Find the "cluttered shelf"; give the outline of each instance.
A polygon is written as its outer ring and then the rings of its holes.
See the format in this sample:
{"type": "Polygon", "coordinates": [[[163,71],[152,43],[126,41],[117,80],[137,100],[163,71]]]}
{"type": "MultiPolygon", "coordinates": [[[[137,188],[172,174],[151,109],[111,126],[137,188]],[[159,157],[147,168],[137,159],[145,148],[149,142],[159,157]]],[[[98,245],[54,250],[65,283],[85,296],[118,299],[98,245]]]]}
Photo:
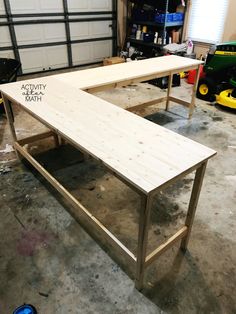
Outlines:
{"type": "Polygon", "coordinates": [[[163,47],[161,46],[163,45],[159,44],[152,42],[146,42],[142,40],[139,40],[132,38],[129,37],[127,40],[131,43],[134,44],[146,46],[151,47],[163,47]]]}
{"type": "Polygon", "coordinates": [[[168,44],[175,43],[179,43],[180,41],[180,33],[177,29],[173,29],[170,31],[165,31],[164,33],[156,30],[155,31],[151,30],[148,30],[148,25],[143,26],[139,25],[138,24],[138,28],[132,31],[127,38],[127,42],[132,43],[136,45],[138,44],[140,45],[152,47],[156,47],[156,48],[164,46],[168,44]]]}
{"type": "Polygon", "coordinates": [[[148,57],[157,56],[163,54],[162,48],[171,44],[181,44],[183,41],[183,27],[185,23],[185,15],[187,3],[183,0],[166,0],[161,2],[152,0],[127,0],[128,8],[126,40],[126,46],[128,50],[131,45],[140,51],[140,55],[148,57]]]}
{"type": "MultiPolygon", "coordinates": [[[[163,27],[164,24],[162,23],[153,22],[149,21],[141,21],[130,19],[129,18],[129,23],[131,23],[139,25],[144,25],[158,27],[163,27]]],[[[165,27],[174,27],[183,26],[184,21],[174,21],[170,22],[166,22],[165,27]]]]}

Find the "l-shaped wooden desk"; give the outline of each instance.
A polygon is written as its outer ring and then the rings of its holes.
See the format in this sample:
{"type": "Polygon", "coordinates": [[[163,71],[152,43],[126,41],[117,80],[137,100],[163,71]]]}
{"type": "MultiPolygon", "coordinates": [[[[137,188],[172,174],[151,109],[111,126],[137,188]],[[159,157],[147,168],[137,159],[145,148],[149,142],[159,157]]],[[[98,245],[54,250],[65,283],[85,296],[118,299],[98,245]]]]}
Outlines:
{"type": "Polygon", "coordinates": [[[168,110],[170,101],[172,101],[182,105],[189,109],[189,118],[191,118],[194,110],[195,101],[195,97],[202,61],[190,59],[171,55],[173,56],[167,56],[126,63],[117,64],[112,66],[99,67],[91,69],[56,75],[56,78],[75,87],[91,93],[111,88],[119,87],[146,81],[157,78],[168,76],[169,78],[168,82],[167,95],[136,106],[128,109],[137,109],[147,107],[162,102],[166,101],[166,110],[168,110]],[[192,96],[189,102],[182,100],[171,95],[172,82],[174,74],[185,71],[193,70],[196,69],[196,78],[193,87],[192,96]]]}
{"type": "MultiPolygon", "coordinates": [[[[145,269],[164,252],[178,240],[182,238],[181,247],[186,250],[189,239],[202,183],[207,162],[216,152],[211,149],[175,133],[114,105],[84,91],[82,89],[91,91],[106,86],[116,86],[125,82],[123,77],[127,77],[126,83],[134,82],[163,75],[170,75],[181,70],[187,69],[187,64],[191,67],[199,66],[198,61],[177,57],[167,57],[162,59],[158,58],[135,62],[130,64],[110,66],[103,69],[99,68],[75,72],[8,84],[0,86],[9,123],[14,142],[14,149],[32,164],[52,185],[60,193],[69,201],[72,206],[69,211],[91,234],[95,233],[100,235],[108,243],[120,251],[135,268],[135,282],[137,289],[142,289],[145,269]],[[58,145],[58,135],[82,151],[82,152],[91,156],[102,163],[105,168],[142,196],[139,222],[138,245],[137,252],[132,252],[123,244],[39,163],[26,149],[24,145],[53,135],[58,145]],[[185,225],[168,240],[147,256],[146,252],[150,214],[150,206],[153,196],[177,180],[196,170],[196,172],[185,225]],[[19,106],[28,113],[49,128],[49,132],[18,140],[9,108],[9,100],[19,106]],[[42,84],[46,85],[41,101],[29,101],[30,91],[27,95],[23,92],[27,86],[33,88],[36,84],[42,84]],[[159,65],[161,69],[155,71],[151,74],[151,68],[159,65]],[[173,59],[176,65],[171,67],[169,63],[173,59]],[[114,68],[118,70],[116,78],[114,68]],[[90,84],[89,76],[94,85],[90,84]],[[123,72],[126,68],[128,73],[123,72]],[[135,73],[131,73],[132,68],[135,73]]],[[[192,108],[190,104],[190,112],[192,108]]]]}

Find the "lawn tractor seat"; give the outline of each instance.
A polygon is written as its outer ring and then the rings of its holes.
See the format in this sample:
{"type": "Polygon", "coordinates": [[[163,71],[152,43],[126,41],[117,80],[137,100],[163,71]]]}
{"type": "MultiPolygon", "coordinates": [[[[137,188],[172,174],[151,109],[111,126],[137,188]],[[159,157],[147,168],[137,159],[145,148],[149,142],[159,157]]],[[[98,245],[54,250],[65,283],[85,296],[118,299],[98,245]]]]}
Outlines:
{"type": "MultiPolygon", "coordinates": [[[[0,84],[10,83],[11,82],[15,82],[17,78],[17,73],[21,66],[21,64],[18,60],[5,58],[0,58],[0,84]]],[[[4,113],[5,112],[2,98],[0,93],[0,113],[4,113]]],[[[11,111],[12,113],[12,109],[10,107],[11,111]]]]}

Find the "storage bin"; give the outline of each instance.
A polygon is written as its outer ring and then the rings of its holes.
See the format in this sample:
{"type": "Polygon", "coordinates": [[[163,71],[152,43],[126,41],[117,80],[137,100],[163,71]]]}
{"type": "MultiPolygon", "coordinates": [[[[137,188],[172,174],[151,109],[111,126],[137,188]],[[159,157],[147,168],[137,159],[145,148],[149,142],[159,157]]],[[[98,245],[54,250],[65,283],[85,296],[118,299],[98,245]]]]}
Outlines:
{"type": "MultiPolygon", "coordinates": [[[[15,82],[17,77],[17,73],[21,66],[21,63],[18,61],[14,59],[2,58],[0,58],[0,84],[10,83],[11,82],[15,82]]],[[[0,113],[4,113],[5,112],[3,104],[3,101],[1,97],[1,92],[0,94],[0,113]]],[[[13,115],[12,110],[10,105],[10,109],[13,117],[13,115]]]]}
{"type": "Polygon", "coordinates": [[[165,15],[166,17],[166,22],[172,22],[183,21],[184,17],[184,13],[178,12],[174,13],[160,14],[156,14],[155,17],[155,22],[160,23],[165,23],[165,15]]]}
{"type": "Polygon", "coordinates": [[[166,22],[171,22],[172,20],[172,16],[171,14],[156,14],[155,17],[155,22],[160,23],[165,23],[165,16],[167,15],[166,20],[166,22]]]}
{"type": "Polygon", "coordinates": [[[21,65],[20,62],[14,59],[2,58],[0,58],[0,84],[8,83],[16,81],[17,73],[21,65]]]}
{"type": "Polygon", "coordinates": [[[184,19],[184,13],[178,12],[174,13],[172,13],[172,21],[183,21],[184,19]]]}

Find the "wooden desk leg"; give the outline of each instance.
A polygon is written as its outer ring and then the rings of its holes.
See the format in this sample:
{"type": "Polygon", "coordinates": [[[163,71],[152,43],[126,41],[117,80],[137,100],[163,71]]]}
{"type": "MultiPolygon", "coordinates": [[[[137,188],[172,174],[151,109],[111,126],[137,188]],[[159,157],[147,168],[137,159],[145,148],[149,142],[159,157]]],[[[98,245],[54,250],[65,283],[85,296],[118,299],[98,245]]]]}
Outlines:
{"type": "Polygon", "coordinates": [[[63,139],[65,138],[62,138],[60,135],[59,138],[59,145],[65,145],[66,143],[67,142],[63,139]]]}
{"type": "Polygon", "coordinates": [[[60,145],[59,137],[55,132],[53,135],[55,146],[55,147],[59,147],[60,145]]]}
{"type": "Polygon", "coordinates": [[[5,110],[8,121],[8,122],[10,129],[11,134],[14,141],[17,141],[17,138],[14,125],[13,117],[11,112],[9,100],[3,95],[2,96],[5,110]]]}
{"type": "Polygon", "coordinates": [[[145,195],[143,195],[141,201],[141,207],[139,221],[139,229],[138,242],[137,259],[136,278],[135,285],[136,289],[141,290],[143,286],[144,274],[145,267],[144,269],[145,262],[147,245],[148,237],[148,233],[150,214],[150,197],[145,195]]]}
{"type": "Polygon", "coordinates": [[[171,92],[173,79],[173,74],[172,74],[170,75],[169,76],[168,83],[167,98],[166,105],[166,109],[164,110],[168,111],[169,107],[169,97],[171,92]]]}
{"type": "Polygon", "coordinates": [[[191,119],[194,109],[195,104],[196,94],[198,84],[200,73],[200,64],[197,69],[195,81],[193,88],[191,101],[189,109],[189,119],[191,119]]]}
{"type": "MultiPolygon", "coordinates": [[[[16,141],[17,141],[17,136],[15,130],[13,118],[13,113],[12,113],[9,101],[3,94],[2,96],[4,104],[4,106],[7,118],[10,130],[13,140],[14,144],[13,142],[13,146],[16,141]]],[[[21,160],[21,156],[18,153],[16,149],[15,150],[16,154],[18,159],[21,160]]]]}
{"type": "Polygon", "coordinates": [[[196,171],[194,182],[191,195],[189,206],[186,219],[185,224],[188,227],[186,236],[182,239],[181,244],[181,248],[185,251],[186,251],[190,236],[193,223],[199,198],[200,193],[203,180],[207,163],[207,161],[206,160],[196,171]]]}

